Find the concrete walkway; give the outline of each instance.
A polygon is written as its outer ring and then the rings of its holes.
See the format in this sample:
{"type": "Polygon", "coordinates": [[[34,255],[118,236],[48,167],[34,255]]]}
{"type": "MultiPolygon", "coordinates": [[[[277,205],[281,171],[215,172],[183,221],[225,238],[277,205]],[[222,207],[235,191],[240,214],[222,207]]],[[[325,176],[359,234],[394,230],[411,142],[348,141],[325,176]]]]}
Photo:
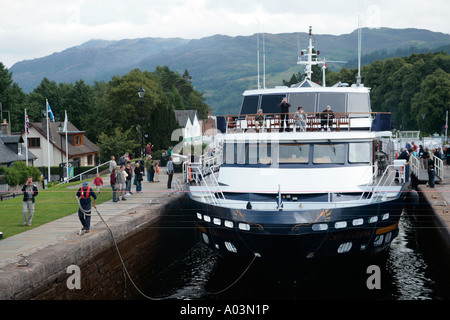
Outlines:
{"type": "Polygon", "coordinates": [[[444,177],[442,182],[435,184],[434,188],[427,187],[425,184],[420,184],[417,189],[421,192],[430,205],[430,206],[434,213],[433,219],[436,226],[438,232],[443,240],[444,244],[447,248],[450,255],[450,165],[448,168],[444,163],[444,177]]]}
{"type": "MultiPolygon", "coordinates": [[[[81,226],[77,211],[75,213],[32,229],[10,237],[0,240],[0,268],[11,263],[23,263],[26,257],[43,248],[58,243],[58,241],[70,235],[76,234],[80,230],[81,226]]],[[[172,194],[171,190],[167,188],[167,175],[160,174],[160,182],[153,182],[147,183],[145,177],[142,183],[142,189],[143,193],[137,194],[133,184],[131,188],[133,195],[126,197],[127,201],[119,201],[115,203],[111,200],[96,206],[98,210],[106,222],[110,219],[124,213],[134,213],[138,207],[151,202],[156,202],[168,197],[172,194]]],[[[97,213],[93,210],[91,220],[91,230],[95,229],[96,225],[100,224],[104,225],[97,213]]],[[[75,193],[82,184],[70,187],[74,189],[74,202],[76,205],[75,193]]],[[[103,176],[104,186],[109,184],[109,176],[103,176]]],[[[174,174],[173,180],[180,178],[181,182],[181,173],[174,174]]]]}

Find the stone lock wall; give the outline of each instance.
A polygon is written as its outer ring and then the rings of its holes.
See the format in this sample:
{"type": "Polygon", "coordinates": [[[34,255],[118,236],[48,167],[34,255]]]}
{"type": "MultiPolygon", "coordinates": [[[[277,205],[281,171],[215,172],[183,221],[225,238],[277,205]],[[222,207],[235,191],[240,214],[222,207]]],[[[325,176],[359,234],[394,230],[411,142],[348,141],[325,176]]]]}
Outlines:
{"type": "MultiPolygon", "coordinates": [[[[31,263],[27,266],[12,265],[0,271],[0,299],[25,300],[33,299],[42,300],[97,300],[106,299],[110,300],[133,299],[139,298],[140,295],[126,275],[110,232],[102,222],[93,227],[91,232],[82,236],[70,235],[55,244],[42,249],[26,258],[31,263]],[[77,274],[79,274],[80,289],[73,288],[77,274]],[[78,273],[70,269],[74,267],[79,269],[78,273]]],[[[158,273],[195,243],[195,233],[188,211],[182,210],[187,200],[182,196],[177,196],[157,205],[146,205],[139,208],[135,213],[123,214],[111,219],[107,223],[113,233],[126,268],[136,286],[141,289],[158,273]]]]}

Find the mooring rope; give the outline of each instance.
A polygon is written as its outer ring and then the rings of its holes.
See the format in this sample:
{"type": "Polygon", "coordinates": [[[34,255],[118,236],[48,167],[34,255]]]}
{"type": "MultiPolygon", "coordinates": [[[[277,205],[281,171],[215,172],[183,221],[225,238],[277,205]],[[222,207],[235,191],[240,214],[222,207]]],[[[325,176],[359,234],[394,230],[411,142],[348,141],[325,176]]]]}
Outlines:
{"type": "MultiPolygon", "coordinates": [[[[151,300],[163,300],[166,298],[157,298],[151,297],[142,292],[134,282],[129,273],[126,267],[121,254],[116,240],[112,231],[100,213],[97,208],[94,208],[96,212],[109,231],[113,240],[115,247],[122,265],[125,273],[132,284],[139,293],[144,297],[151,300]]],[[[77,202],[82,213],[86,216],[90,216],[93,214],[88,211],[82,208],[78,198],[76,195],[77,202]]]]}
{"type": "MultiPolygon", "coordinates": [[[[162,298],[157,298],[151,297],[142,292],[134,282],[129,273],[126,267],[121,254],[116,240],[112,231],[96,207],[93,207],[98,215],[109,231],[113,240],[115,247],[122,265],[124,271],[130,281],[135,288],[141,295],[147,299],[159,301],[168,299],[170,297],[162,298]]],[[[246,268],[240,276],[232,283],[224,289],[213,293],[214,295],[222,293],[229,289],[233,286],[241,279],[251,266],[256,258],[260,256],[256,253],[254,253],[254,257],[246,268]]],[[[86,210],[82,208],[78,198],[79,197],[75,196],[80,210],[85,216],[92,216],[91,211],[86,210]]]]}

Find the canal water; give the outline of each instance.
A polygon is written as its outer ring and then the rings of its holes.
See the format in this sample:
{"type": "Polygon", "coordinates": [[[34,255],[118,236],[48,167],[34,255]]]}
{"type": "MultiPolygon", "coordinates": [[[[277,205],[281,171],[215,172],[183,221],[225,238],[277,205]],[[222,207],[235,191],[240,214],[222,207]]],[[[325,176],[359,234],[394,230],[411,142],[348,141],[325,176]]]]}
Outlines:
{"type": "Polygon", "coordinates": [[[387,254],[380,258],[329,260],[325,263],[307,265],[304,269],[297,271],[302,274],[296,282],[285,283],[273,280],[278,277],[259,265],[257,259],[248,261],[224,259],[200,243],[196,244],[150,281],[148,286],[143,290],[149,296],[161,299],[207,300],[213,301],[228,300],[298,300],[337,299],[342,300],[353,299],[402,300],[450,300],[450,278],[448,262],[443,260],[443,251],[436,237],[436,233],[425,214],[413,209],[403,212],[399,225],[399,234],[394,240],[387,254]],[[381,288],[377,289],[369,289],[367,283],[374,271],[368,270],[369,266],[375,266],[379,268],[381,288]]]}

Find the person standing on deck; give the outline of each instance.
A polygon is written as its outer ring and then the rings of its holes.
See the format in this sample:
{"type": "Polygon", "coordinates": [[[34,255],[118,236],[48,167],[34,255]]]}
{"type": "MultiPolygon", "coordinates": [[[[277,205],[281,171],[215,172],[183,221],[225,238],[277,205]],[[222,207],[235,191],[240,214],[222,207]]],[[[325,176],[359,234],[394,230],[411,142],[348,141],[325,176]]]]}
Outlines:
{"type": "Polygon", "coordinates": [[[289,126],[289,114],[288,116],[289,111],[289,107],[291,106],[288,102],[286,97],[284,97],[281,102],[278,106],[279,109],[280,107],[281,114],[280,119],[281,117],[281,120],[279,132],[283,132],[285,130],[282,128],[286,128],[286,132],[288,132],[290,131],[289,126]]]}

